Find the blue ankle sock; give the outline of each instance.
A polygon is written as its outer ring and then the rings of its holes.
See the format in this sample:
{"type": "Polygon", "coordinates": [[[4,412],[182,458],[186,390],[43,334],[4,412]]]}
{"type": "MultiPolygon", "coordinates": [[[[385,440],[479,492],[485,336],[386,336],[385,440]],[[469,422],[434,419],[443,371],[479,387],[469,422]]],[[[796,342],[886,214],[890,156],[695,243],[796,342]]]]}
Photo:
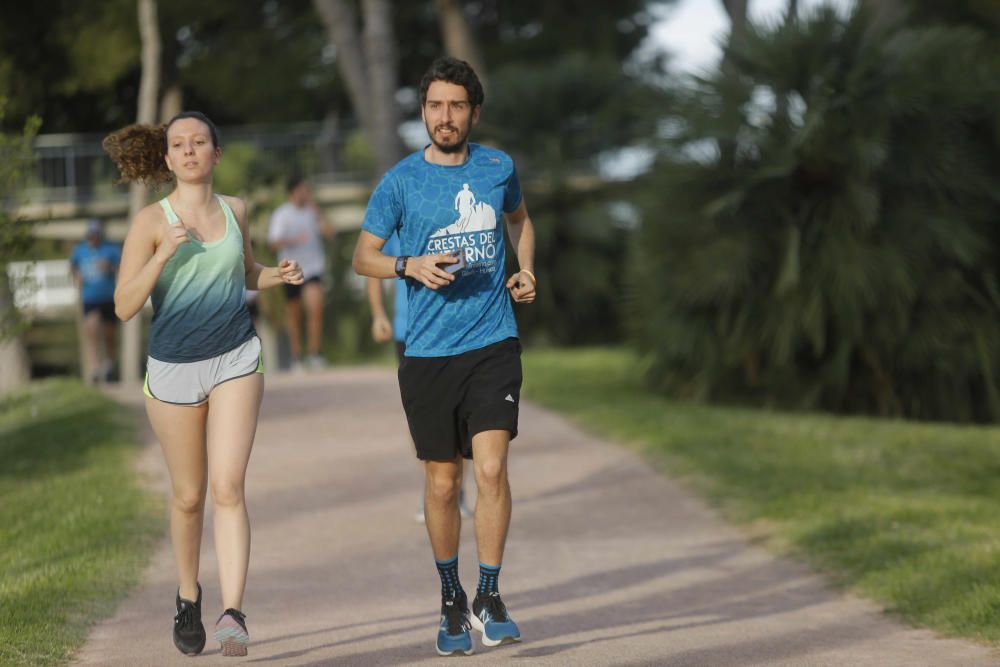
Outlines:
{"type": "Polygon", "coordinates": [[[480,562],[480,575],[477,590],[477,595],[498,593],[498,581],[501,565],[491,566],[480,562]]]}
{"type": "Polygon", "coordinates": [[[435,560],[437,568],[441,581],[441,591],[443,600],[450,600],[454,598],[463,591],[462,587],[459,580],[458,567],[458,555],[446,561],[435,560]]]}

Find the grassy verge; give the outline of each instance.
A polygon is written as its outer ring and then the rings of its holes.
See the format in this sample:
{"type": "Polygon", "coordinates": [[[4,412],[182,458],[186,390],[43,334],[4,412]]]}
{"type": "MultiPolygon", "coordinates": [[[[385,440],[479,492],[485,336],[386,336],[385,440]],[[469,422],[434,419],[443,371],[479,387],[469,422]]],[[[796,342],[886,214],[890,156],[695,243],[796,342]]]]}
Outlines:
{"type": "Polygon", "coordinates": [[[49,665],[63,663],[82,642],[91,623],[112,612],[115,603],[137,579],[155,537],[163,534],[163,518],[157,501],[138,487],[132,463],[137,450],[132,418],[108,398],[74,381],[56,380],[33,383],[27,390],[0,400],[0,664],[49,665]]]}
{"type": "Polygon", "coordinates": [[[1000,428],[940,425],[691,405],[651,395],[639,387],[636,358],[621,349],[592,349],[568,351],[534,351],[525,355],[525,396],[564,413],[588,428],[637,447],[656,464],[690,480],[718,503],[732,520],[765,525],[772,544],[804,558],[833,576],[838,583],[857,589],[911,622],[952,635],[991,641],[1000,639],[1000,502],[1000,428]]]}

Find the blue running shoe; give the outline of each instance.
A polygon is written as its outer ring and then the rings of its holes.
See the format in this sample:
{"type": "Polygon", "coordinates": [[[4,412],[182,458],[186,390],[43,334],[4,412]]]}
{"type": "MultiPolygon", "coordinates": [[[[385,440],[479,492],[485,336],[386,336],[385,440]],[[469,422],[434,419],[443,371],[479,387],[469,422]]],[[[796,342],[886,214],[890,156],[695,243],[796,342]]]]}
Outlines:
{"type": "Polygon", "coordinates": [[[520,632],[515,622],[510,618],[498,591],[490,594],[478,594],[473,603],[473,614],[470,618],[471,626],[481,632],[483,644],[487,646],[495,646],[520,641],[520,632]]]}
{"type": "Polygon", "coordinates": [[[472,655],[474,650],[470,632],[468,604],[466,594],[462,592],[451,600],[447,600],[442,603],[440,625],[436,643],[437,654],[444,656],[461,655],[472,655]]]}

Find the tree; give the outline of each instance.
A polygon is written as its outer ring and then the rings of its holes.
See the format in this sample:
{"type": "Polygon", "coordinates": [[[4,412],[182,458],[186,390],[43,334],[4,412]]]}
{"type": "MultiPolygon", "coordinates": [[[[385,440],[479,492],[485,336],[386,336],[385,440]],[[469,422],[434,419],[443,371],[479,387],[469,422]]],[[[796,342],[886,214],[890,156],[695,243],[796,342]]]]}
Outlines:
{"type": "Polygon", "coordinates": [[[122,101],[134,98],[138,77],[139,42],[134,30],[135,4],[132,0],[40,0],[30,3],[0,3],[0,96],[9,100],[2,128],[18,131],[29,117],[37,115],[44,119],[46,132],[58,132],[83,130],[98,131],[131,119],[130,105],[122,101]]]}
{"type": "Polygon", "coordinates": [[[359,35],[359,21],[352,5],[346,0],[315,0],[315,6],[337,51],[336,62],[345,82],[356,116],[364,128],[375,153],[377,174],[381,175],[395,164],[405,153],[398,132],[400,117],[396,97],[398,87],[395,39],[388,0],[362,0],[363,23],[363,35],[359,35]]]}
{"type": "Polygon", "coordinates": [[[1000,288],[996,268],[1000,262],[1000,202],[990,177],[997,167],[995,143],[982,139],[1000,101],[997,62],[984,35],[968,28],[898,26],[875,19],[863,8],[844,19],[829,9],[771,29],[749,26],[744,43],[731,48],[728,66],[691,85],[668,124],[672,135],[650,179],[632,281],[645,297],[632,305],[633,337],[650,362],[652,385],[671,393],[700,399],[735,400],[932,419],[1000,420],[1000,354],[1000,288]],[[734,159],[726,161],[707,139],[732,142],[734,159]],[[727,107],[733,89],[747,92],[739,108],[727,107]]]}
{"type": "Polygon", "coordinates": [[[469,63],[477,73],[485,89],[486,87],[487,72],[474,36],[464,15],[460,2],[456,0],[435,0],[435,6],[438,16],[441,34],[446,52],[453,57],[463,60],[469,63]]]}
{"type": "MultiPolygon", "coordinates": [[[[161,44],[159,31],[156,0],[138,0],[138,23],[142,47],[142,74],[138,100],[137,123],[154,124],[157,120],[160,73],[161,44]]],[[[121,380],[125,383],[134,383],[138,381],[141,362],[141,325],[142,319],[140,314],[122,325],[121,380]]],[[[129,220],[133,220],[146,202],[147,189],[142,183],[132,183],[130,187],[129,208],[129,220]]]]}
{"type": "MultiPolygon", "coordinates": [[[[14,303],[7,273],[8,262],[14,258],[21,257],[30,244],[30,223],[9,214],[10,207],[32,167],[34,159],[32,145],[41,121],[35,117],[28,119],[20,133],[14,134],[0,133],[0,397],[28,382],[30,378],[30,364],[20,335],[20,321],[14,303]]],[[[3,115],[4,100],[0,98],[0,119],[3,115]]]]}

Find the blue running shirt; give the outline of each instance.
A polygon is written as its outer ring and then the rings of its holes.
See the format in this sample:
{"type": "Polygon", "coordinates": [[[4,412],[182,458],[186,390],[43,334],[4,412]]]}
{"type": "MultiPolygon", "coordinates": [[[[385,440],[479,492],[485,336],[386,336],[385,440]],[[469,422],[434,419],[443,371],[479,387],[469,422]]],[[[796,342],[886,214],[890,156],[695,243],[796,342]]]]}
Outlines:
{"type": "Polygon", "coordinates": [[[518,335],[510,297],[505,287],[505,235],[502,214],[513,212],[521,203],[522,193],[512,159],[500,150],[469,143],[469,158],[462,165],[448,166],[426,162],[422,150],[409,155],[388,171],[374,191],[368,204],[362,229],[386,240],[396,231],[400,240],[401,254],[415,256],[461,251],[465,253],[467,265],[451,284],[433,291],[415,280],[406,280],[408,310],[406,344],[406,355],[416,357],[454,356],[518,335]]]}
{"type": "Polygon", "coordinates": [[[71,264],[79,273],[82,286],[81,293],[83,304],[101,304],[113,302],[116,282],[116,270],[121,260],[121,250],[119,246],[111,242],[103,241],[96,247],[92,246],[86,241],[82,241],[75,246],[70,259],[71,264]]]}

